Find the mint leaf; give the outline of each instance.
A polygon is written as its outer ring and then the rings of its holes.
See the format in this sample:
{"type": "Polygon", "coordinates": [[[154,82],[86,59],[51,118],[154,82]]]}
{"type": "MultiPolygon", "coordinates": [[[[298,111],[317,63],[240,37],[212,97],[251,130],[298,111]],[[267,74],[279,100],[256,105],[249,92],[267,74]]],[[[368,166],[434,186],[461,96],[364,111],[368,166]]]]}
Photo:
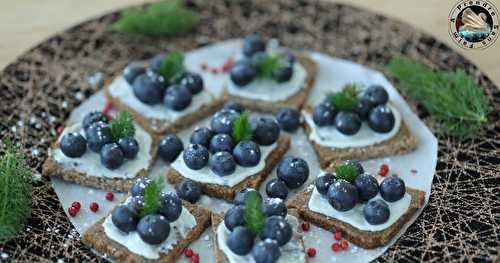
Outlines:
{"type": "Polygon", "coordinates": [[[160,70],[160,74],[164,77],[168,84],[175,80],[181,77],[185,70],[183,62],[184,62],[184,57],[183,53],[177,51],[173,51],[168,55],[165,58],[161,63],[160,70]]]}
{"type": "Polygon", "coordinates": [[[239,117],[234,121],[232,129],[232,134],[233,140],[237,143],[243,140],[247,140],[251,139],[252,135],[252,134],[249,122],[249,112],[247,111],[242,112],[239,117]]]}
{"type": "Polygon", "coordinates": [[[263,211],[262,204],[262,198],[255,191],[251,191],[246,194],[245,203],[245,208],[244,217],[246,225],[253,234],[257,236],[261,233],[264,227],[265,223],[265,215],[263,211]]]}
{"type": "Polygon", "coordinates": [[[135,128],[132,115],[128,112],[126,111],[122,111],[118,113],[118,114],[111,122],[110,124],[111,134],[113,141],[117,142],[119,139],[127,137],[133,137],[135,133],[135,128]]]}

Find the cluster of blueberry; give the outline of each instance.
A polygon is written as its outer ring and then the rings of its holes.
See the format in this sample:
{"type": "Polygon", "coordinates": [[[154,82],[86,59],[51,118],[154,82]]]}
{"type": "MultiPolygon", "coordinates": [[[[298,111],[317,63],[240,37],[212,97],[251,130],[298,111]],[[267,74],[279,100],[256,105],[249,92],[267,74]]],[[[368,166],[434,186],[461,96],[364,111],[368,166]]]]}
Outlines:
{"type": "Polygon", "coordinates": [[[269,54],[266,50],[266,43],[261,38],[256,35],[252,35],[245,39],[243,45],[243,57],[233,64],[230,70],[230,77],[233,83],[239,86],[245,86],[261,75],[261,69],[259,68],[262,62],[270,58],[273,55],[279,65],[270,71],[270,77],[278,82],[285,82],[291,79],[293,72],[293,65],[295,61],[295,57],[291,52],[287,52],[284,54],[269,54]]]}
{"type": "Polygon", "coordinates": [[[351,210],[358,203],[366,203],[363,209],[363,213],[364,217],[369,224],[376,225],[385,223],[389,218],[390,214],[389,205],[384,201],[391,202],[395,202],[401,199],[405,195],[406,191],[405,185],[403,180],[396,176],[391,176],[384,179],[379,186],[377,179],[371,175],[364,172],[364,169],[358,161],[347,161],[342,165],[350,165],[354,167],[357,173],[351,182],[343,179],[338,179],[333,173],[323,173],[318,176],[315,181],[316,190],[327,199],[331,206],[336,210],[343,212],[351,210]],[[373,199],[379,192],[383,199],[373,199]]]}
{"type": "Polygon", "coordinates": [[[95,111],[87,114],[84,118],[82,124],[83,130],[84,128],[85,137],[76,132],[66,133],[61,139],[59,145],[63,154],[71,158],[77,158],[82,156],[87,150],[87,145],[90,150],[100,154],[100,158],[102,165],[109,169],[115,169],[121,166],[126,159],[131,159],[135,158],[139,150],[139,145],[137,141],[133,136],[120,138],[116,141],[113,139],[107,117],[101,112],[95,111]]]}
{"type": "Polygon", "coordinates": [[[254,191],[260,198],[260,194],[255,189],[247,188],[237,193],[235,197],[234,206],[225,213],[224,218],[224,223],[227,229],[231,232],[226,240],[226,244],[232,252],[238,255],[245,255],[252,253],[253,258],[256,263],[273,263],[277,261],[281,255],[280,246],[283,246],[291,240],[293,233],[292,227],[286,218],[288,212],[285,204],[281,199],[275,198],[268,198],[263,202],[262,207],[263,212],[266,218],[263,229],[258,237],[247,227],[245,217],[245,207],[247,194],[254,191]]]}
{"type": "Polygon", "coordinates": [[[132,87],[133,92],[137,99],[146,104],[153,105],[163,103],[169,109],[175,111],[181,111],[188,107],[191,103],[193,95],[200,93],[203,89],[204,85],[202,77],[199,74],[190,72],[184,72],[180,78],[176,78],[172,81],[168,81],[159,73],[162,61],[167,56],[163,55],[158,55],[150,60],[148,69],[144,64],[136,63],[129,64],[123,71],[123,77],[132,87]]]}
{"type": "Polygon", "coordinates": [[[395,118],[391,108],[386,105],[389,98],[387,91],[382,86],[376,85],[372,85],[365,90],[361,95],[356,106],[353,110],[343,111],[338,111],[330,101],[326,101],[319,104],[314,108],[313,115],[313,120],[316,125],[320,127],[334,125],[337,130],[343,134],[348,135],[355,135],[361,128],[362,121],[367,121],[369,127],[374,131],[380,133],[386,133],[392,130],[395,124],[395,118]]]}
{"type": "Polygon", "coordinates": [[[125,204],[120,205],[113,210],[111,217],[112,223],[120,230],[126,233],[136,231],[142,240],[147,243],[152,245],[156,245],[165,241],[169,235],[170,231],[170,223],[175,221],[180,217],[182,210],[182,201],[174,194],[161,192],[159,200],[160,204],[158,211],[148,214],[141,213],[144,203],[144,190],[152,181],[149,179],[139,179],[131,189],[131,196],[125,204]]]}

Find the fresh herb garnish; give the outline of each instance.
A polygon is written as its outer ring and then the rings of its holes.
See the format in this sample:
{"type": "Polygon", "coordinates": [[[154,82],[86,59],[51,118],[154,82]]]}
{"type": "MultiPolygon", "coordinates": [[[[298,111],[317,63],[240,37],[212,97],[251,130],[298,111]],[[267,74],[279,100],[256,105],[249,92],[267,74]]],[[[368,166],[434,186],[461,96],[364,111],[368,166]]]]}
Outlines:
{"type": "Polygon", "coordinates": [[[118,113],[118,115],[111,121],[110,126],[112,139],[116,142],[121,138],[129,137],[133,137],[135,133],[135,128],[132,115],[128,112],[126,111],[122,111],[118,113]]]}
{"type": "Polygon", "coordinates": [[[252,191],[246,194],[245,201],[245,206],[244,217],[246,225],[251,232],[257,237],[262,231],[264,227],[265,221],[265,215],[263,211],[262,204],[262,199],[256,192],[252,191]]]}
{"type": "Polygon", "coordinates": [[[24,225],[31,213],[32,178],[32,172],[27,164],[25,155],[21,151],[20,147],[14,145],[10,140],[4,141],[4,153],[0,158],[0,245],[15,237],[19,232],[23,230],[24,225]]]}
{"type": "Polygon", "coordinates": [[[184,57],[183,53],[177,51],[173,51],[162,60],[160,68],[160,74],[164,77],[167,82],[171,82],[181,77],[185,70],[183,62],[184,62],[184,57]]]}
{"type": "Polygon", "coordinates": [[[277,71],[286,66],[286,64],[283,55],[279,54],[263,54],[256,59],[255,65],[257,70],[258,76],[258,77],[263,78],[272,78],[277,71]]]}
{"type": "Polygon", "coordinates": [[[341,91],[334,93],[328,95],[327,100],[330,104],[334,106],[335,110],[340,111],[351,111],[355,109],[359,102],[358,96],[361,88],[358,84],[350,83],[345,85],[341,91]]]}
{"type": "Polygon", "coordinates": [[[140,217],[142,217],[146,215],[156,213],[160,208],[161,202],[160,204],[161,198],[161,192],[163,185],[164,180],[162,176],[158,177],[149,184],[144,188],[144,201],[143,205],[140,210],[140,217]]]}
{"type": "Polygon", "coordinates": [[[345,163],[335,168],[335,175],[337,179],[343,179],[347,181],[353,183],[356,178],[359,174],[358,175],[358,171],[354,165],[349,163],[345,163]]]}
{"type": "Polygon", "coordinates": [[[421,103],[425,108],[430,113],[431,117],[438,126],[438,133],[447,136],[453,136],[462,139],[468,139],[476,136],[482,132],[487,121],[487,116],[490,109],[488,98],[484,92],[475,83],[473,79],[462,70],[458,70],[455,72],[435,71],[424,65],[407,58],[399,57],[394,57],[388,65],[388,69],[391,73],[399,82],[399,87],[408,95],[413,99],[421,103]]]}
{"type": "Polygon", "coordinates": [[[232,128],[232,137],[236,144],[237,143],[243,140],[247,140],[251,139],[252,135],[252,133],[249,122],[249,113],[248,111],[244,111],[244,112],[240,114],[238,118],[234,121],[232,128]]]}
{"type": "Polygon", "coordinates": [[[189,31],[198,24],[199,18],[196,13],[188,9],[178,0],[167,0],[151,4],[145,8],[133,8],[126,11],[122,14],[119,20],[112,24],[110,29],[113,31],[133,36],[146,37],[175,36],[189,31]]]}

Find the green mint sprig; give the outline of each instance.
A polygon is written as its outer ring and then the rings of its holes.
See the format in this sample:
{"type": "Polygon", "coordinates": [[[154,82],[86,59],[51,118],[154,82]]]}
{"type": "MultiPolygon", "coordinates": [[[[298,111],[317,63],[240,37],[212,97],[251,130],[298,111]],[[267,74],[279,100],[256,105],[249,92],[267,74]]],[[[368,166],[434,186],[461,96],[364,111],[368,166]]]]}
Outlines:
{"type": "Polygon", "coordinates": [[[17,235],[23,228],[31,213],[32,180],[33,182],[32,172],[26,161],[26,157],[19,147],[14,145],[9,139],[4,141],[3,155],[0,158],[0,244],[3,244],[17,235]]]}
{"type": "Polygon", "coordinates": [[[160,73],[165,79],[168,83],[172,82],[177,79],[181,77],[185,71],[184,64],[184,57],[183,53],[177,51],[173,51],[164,58],[161,63],[160,69],[160,73]]]}
{"type": "Polygon", "coordinates": [[[262,199],[256,192],[252,191],[246,194],[245,203],[245,208],[244,215],[245,223],[249,230],[257,237],[262,231],[264,227],[265,223],[265,219],[266,217],[263,211],[262,204],[262,199]]]}
{"type": "Polygon", "coordinates": [[[180,0],[166,0],[151,4],[145,8],[132,8],[126,11],[121,15],[120,19],[111,25],[110,30],[116,32],[135,37],[170,37],[179,35],[188,32],[196,26],[200,20],[198,14],[185,7],[180,0]]]}
{"type": "Polygon", "coordinates": [[[163,187],[164,182],[163,177],[160,176],[147,185],[144,190],[144,202],[141,208],[139,213],[141,218],[144,216],[155,213],[160,209],[161,203],[160,204],[161,198],[161,191],[163,187]]]}
{"type": "Polygon", "coordinates": [[[244,111],[244,112],[240,114],[238,118],[234,121],[232,128],[232,137],[236,144],[237,142],[244,140],[248,140],[252,138],[252,133],[249,122],[249,113],[248,111],[244,111]]]}
{"type": "Polygon", "coordinates": [[[361,89],[360,84],[350,83],[345,85],[341,91],[334,93],[328,95],[327,100],[330,104],[334,106],[335,110],[340,111],[350,111],[354,110],[357,106],[359,102],[359,98],[358,97],[361,89]]]}
{"type": "Polygon", "coordinates": [[[118,113],[118,115],[111,121],[110,126],[112,139],[116,142],[121,138],[129,137],[133,137],[135,133],[135,129],[133,117],[128,111],[122,111],[118,113]]]}
{"type": "Polygon", "coordinates": [[[358,171],[354,165],[349,163],[345,163],[335,168],[335,175],[337,179],[343,179],[347,181],[353,183],[356,178],[359,174],[358,175],[358,171]]]}

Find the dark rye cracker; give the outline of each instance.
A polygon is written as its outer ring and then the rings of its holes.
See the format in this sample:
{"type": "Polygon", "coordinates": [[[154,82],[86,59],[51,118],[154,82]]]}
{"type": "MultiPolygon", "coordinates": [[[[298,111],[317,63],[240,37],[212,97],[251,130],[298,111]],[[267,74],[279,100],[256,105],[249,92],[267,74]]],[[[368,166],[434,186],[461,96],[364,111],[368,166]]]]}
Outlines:
{"type": "MultiPolygon", "coordinates": [[[[217,229],[220,223],[222,223],[224,219],[224,214],[220,213],[212,213],[211,219],[212,225],[212,230],[214,234],[213,243],[214,250],[215,260],[216,263],[229,263],[229,261],[226,256],[224,252],[219,249],[217,235],[217,229]]],[[[300,242],[301,242],[303,247],[305,248],[303,241],[302,236],[303,233],[301,228],[299,227],[293,230],[299,233],[300,237],[296,237],[296,238],[300,238],[300,242]]],[[[296,217],[300,220],[300,217],[298,213],[295,209],[288,209],[287,213],[296,217]]],[[[309,262],[308,261],[308,257],[306,255],[305,257],[305,263],[309,262]]]]}
{"type": "MultiPolygon", "coordinates": [[[[149,171],[152,166],[157,154],[157,147],[159,139],[152,135],[152,140],[150,153],[151,157],[150,161],[146,168],[141,170],[132,178],[127,179],[113,178],[107,178],[87,175],[74,169],[64,167],[64,166],[56,161],[53,157],[53,151],[59,148],[59,143],[57,141],[53,143],[52,149],[42,167],[42,175],[46,177],[59,177],[66,181],[73,182],[82,185],[101,189],[125,192],[130,189],[137,179],[147,176],[149,171]]],[[[103,166],[102,169],[108,169],[103,166]]]]}
{"type": "Polygon", "coordinates": [[[314,84],[315,79],[317,70],[317,66],[315,61],[305,55],[297,55],[297,61],[305,68],[307,72],[307,76],[305,81],[303,85],[299,91],[285,100],[282,101],[272,102],[254,99],[250,99],[243,97],[233,95],[229,94],[226,89],[223,95],[224,100],[232,100],[236,101],[246,108],[257,111],[274,113],[279,109],[283,107],[291,107],[300,110],[307,99],[308,95],[314,84]]]}
{"type": "Polygon", "coordinates": [[[343,236],[349,241],[356,245],[367,249],[371,249],[383,246],[390,242],[394,236],[398,233],[404,224],[409,221],[414,214],[424,206],[425,192],[416,189],[406,188],[407,193],[411,194],[412,200],[408,209],[396,222],[386,229],[381,231],[363,231],[356,228],[347,223],[312,211],[307,207],[312,193],[312,188],[309,189],[301,192],[288,201],[287,206],[292,209],[296,209],[303,220],[310,222],[328,231],[334,231],[334,229],[342,232],[343,236]]]}
{"type": "MultiPolygon", "coordinates": [[[[231,187],[215,184],[205,183],[201,183],[202,192],[209,196],[227,200],[231,202],[234,198],[235,194],[241,190],[248,187],[257,189],[266,178],[288,150],[290,146],[290,137],[286,135],[281,135],[277,142],[276,148],[268,155],[265,161],[265,168],[258,173],[250,176],[235,186],[231,187]]],[[[185,178],[184,176],[174,169],[172,167],[167,174],[167,180],[172,184],[177,184],[182,182],[185,178]]],[[[182,158],[181,156],[177,158],[182,158]]]]}
{"type": "Polygon", "coordinates": [[[196,220],[197,224],[194,228],[190,230],[184,239],[178,241],[168,253],[160,253],[160,258],[156,260],[147,259],[131,252],[124,246],[108,238],[104,231],[102,224],[108,215],[97,222],[86,231],[83,234],[81,239],[84,244],[94,249],[98,252],[118,262],[148,263],[153,262],[175,262],[189,244],[198,239],[206,229],[210,226],[211,214],[208,210],[186,202],[183,202],[183,206],[193,215],[196,220]]]}
{"type": "MultiPolygon", "coordinates": [[[[200,108],[195,111],[184,116],[173,122],[160,119],[147,118],[119,99],[111,96],[108,89],[111,82],[109,81],[104,84],[104,93],[107,99],[116,109],[129,111],[134,116],[134,120],[139,124],[147,131],[153,134],[160,135],[167,133],[174,133],[190,126],[196,122],[215,113],[222,105],[224,101],[218,97],[214,96],[212,101],[202,105],[200,108]]],[[[201,93],[194,96],[203,96],[201,93]]]]}
{"type": "MultiPolygon", "coordinates": [[[[413,151],[417,146],[417,139],[413,136],[404,120],[403,119],[400,128],[396,135],[385,141],[365,147],[337,148],[323,146],[311,140],[308,140],[311,142],[319,160],[321,168],[325,169],[334,161],[348,160],[352,159],[359,160],[363,160],[392,155],[401,155],[413,151]]],[[[308,137],[312,131],[310,126],[304,121],[304,129],[308,137]]],[[[309,113],[312,113],[312,109],[307,106],[304,110],[309,113]]]]}

